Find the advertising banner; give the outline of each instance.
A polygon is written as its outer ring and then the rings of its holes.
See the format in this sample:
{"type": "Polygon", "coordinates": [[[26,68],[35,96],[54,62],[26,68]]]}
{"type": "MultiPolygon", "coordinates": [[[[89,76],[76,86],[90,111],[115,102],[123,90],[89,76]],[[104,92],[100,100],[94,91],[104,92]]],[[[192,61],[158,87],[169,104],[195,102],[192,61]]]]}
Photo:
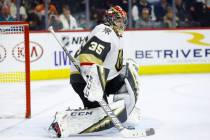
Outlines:
{"type": "MultiPolygon", "coordinates": [[[[142,74],[183,73],[200,72],[210,72],[210,29],[200,29],[188,30],[184,29],[185,30],[134,30],[126,31],[124,35],[123,42],[125,57],[134,59],[139,65],[141,70],[139,72],[142,74]]],[[[36,80],[43,79],[64,78],[69,76],[70,71],[69,69],[72,64],[51,33],[47,32],[41,32],[39,33],[30,33],[30,48],[32,79],[36,80]]],[[[2,69],[3,63],[7,63],[13,67],[19,67],[16,65],[23,65],[24,61],[23,53],[24,49],[23,42],[23,38],[14,35],[11,37],[1,38],[0,43],[0,72],[5,71],[11,71],[16,70],[9,67],[2,69]]],[[[66,47],[71,55],[73,55],[83,42],[87,41],[88,31],[82,31],[78,32],[58,32],[56,33],[62,45],[66,47]]]]}

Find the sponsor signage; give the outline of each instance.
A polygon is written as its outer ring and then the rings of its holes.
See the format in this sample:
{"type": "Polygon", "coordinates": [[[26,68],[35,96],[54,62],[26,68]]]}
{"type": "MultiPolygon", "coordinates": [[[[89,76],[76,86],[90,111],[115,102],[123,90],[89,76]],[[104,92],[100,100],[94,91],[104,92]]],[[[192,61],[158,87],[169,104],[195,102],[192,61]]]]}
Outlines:
{"type": "Polygon", "coordinates": [[[203,48],[199,49],[167,49],[160,50],[162,49],[156,50],[135,50],[135,58],[138,59],[174,59],[183,58],[187,59],[192,58],[209,58],[210,56],[210,48],[203,48]]]}
{"type": "MultiPolygon", "coordinates": [[[[122,40],[122,47],[124,47],[124,56],[127,58],[132,58],[136,60],[138,64],[142,66],[155,65],[165,65],[188,64],[210,64],[210,29],[205,29],[201,30],[156,30],[154,31],[150,30],[140,31],[142,30],[132,31],[126,31],[122,40]]],[[[30,33],[30,50],[31,66],[31,70],[48,70],[69,69],[70,65],[72,65],[68,58],[59,44],[52,35],[51,33],[45,33],[30,33]]],[[[13,66],[17,66],[15,63],[24,62],[24,54],[23,41],[18,37],[9,38],[9,37],[5,39],[11,44],[7,43],[1,42],[0,47],[0,62],[4,62],[6,60],[14,63],[13,66]],[[8,50],[8,46],[10,47],[8,50]]],[[[87,41],[89,32],[57,32],[58,39],[59,39],[62,45],[66,47],[70,54],[73,56],[77,50],[83,43],[87,41]]]]}
{"type": "Polygon", "coordinates": [[[86,36],[72,36],[72,37],[68,35],[63,35],[61,38],[61,44],[62,42],[63,46],[68,47],[75,47],[77,45],[81,45],[82,43],[87,41],[88,37],[86,36]]]}
{"type": "Polygon", "coordinates": [[[6,48],[2,45],[0,45],[0,63],[4,61],[7,55],[7,53],[6,48]]]}
{"type": "MultiPolygon", "coordinates": [[[[31,41],[30,44],[30,62],[34,62],[41,58],[43,54],[43,49],[41,45],[39,43],[31,41]]],[[[20,62],[25,62],[25,51],[24,42],[22,42],[18,44],[12,49],[12,55],[15,59],[16,60],[20,62]]]]}
{"type": "Polygon", "coordinates": [[[134,32],[130,31],[126,34],[127,38],[125,38],[125,46],[126,52],[128,57],[134,58],[140,65],[162,65],[185,64],[210,64],[210,34],[209,30],[177,30],[169,31],[163,30],[161,31],[138,31],[134,32]]]}
{"type": "MultiPolygon", "coordinates": [[[[70,66],[72,64],[68,57],[64,51],[54,51],[54,65],[55,67],[64,66],[70,66]]],[[[72,51],[69,51],[69,54],[72,55],[72,51]]]]}

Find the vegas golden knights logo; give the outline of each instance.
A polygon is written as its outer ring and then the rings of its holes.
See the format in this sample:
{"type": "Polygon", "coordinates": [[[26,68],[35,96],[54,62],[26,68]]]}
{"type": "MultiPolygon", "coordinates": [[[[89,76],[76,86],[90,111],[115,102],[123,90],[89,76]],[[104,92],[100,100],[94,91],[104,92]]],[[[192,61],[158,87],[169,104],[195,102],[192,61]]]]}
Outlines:
{"type": "Polygon", "coordinates": [[[123,51],[121,48],[118,52],[117,64],[116,62],[115,67],[118,72],[119,71],[122,69],[123,63],[123,51]]]}

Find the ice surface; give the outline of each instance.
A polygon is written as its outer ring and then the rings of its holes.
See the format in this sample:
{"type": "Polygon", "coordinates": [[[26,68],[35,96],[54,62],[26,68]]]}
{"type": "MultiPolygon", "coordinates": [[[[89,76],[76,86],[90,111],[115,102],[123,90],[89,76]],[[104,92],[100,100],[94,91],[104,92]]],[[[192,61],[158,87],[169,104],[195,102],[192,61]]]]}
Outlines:
{"type": "MultiPolygon", "coordinates": [[[[141,85],[140,89],[141,93],[137,106],[141,109],[142,119],[137,127],[137,128],[141,129],[149,127],[153,127],[157,130],[155,136],[137,138],[144,140],[210,140],[210,74],[189,74],[185,75],[179,74],[181,75],[175,75],[141,76],[141,85]]],[[[75,94],[70,85],[68,80],[54,80],[52,81],[41,81],[32,82],[32,118],[30,119],[13,118],[7,119],[0,119],[0,140],[39,140],[56,139],[49,136],[47,130],[53,118],[52,118],[55,112],[60,110],[64,110],[68,107],[77,108],[82,105],[77,94],[75,94]]],[[[72,136],[69,138],[61,138],[64,139],[72,139],[76,140],[87,139],[93,139],[91,140],[102,139],[125,139],[120,136],[115,129],[114,129],[101,133],[97,133],[97,136],[72,136]]],[[[7,100],[0,100],[1,103],[7,100]]],[[[0,99],[2,99],[1,94],[0,95],[0,99]]]]}

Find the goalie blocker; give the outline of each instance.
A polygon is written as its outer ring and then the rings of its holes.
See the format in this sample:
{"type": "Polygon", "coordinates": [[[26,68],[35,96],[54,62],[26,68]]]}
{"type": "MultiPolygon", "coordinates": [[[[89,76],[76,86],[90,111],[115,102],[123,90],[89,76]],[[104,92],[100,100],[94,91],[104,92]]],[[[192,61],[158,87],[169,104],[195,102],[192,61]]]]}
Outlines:
{"type": "MultiPolygon", "coordinates": [[[[84,105],[88,109],[82,109],[76,110],[78,109],[69,110],[61,112],[57,112],[55,116],[55,120],[53,122],[50,127],[51,133],[53,130],[57,137],[65,137],[71,135],[83,134],[88,133],[97,132],[103,130],[108,129],[114,126],[107,115],[105,114],[103,110],[100,106],[96,101],[100,101],[103,97],[107,102],[107,96],[114,93],[113,101],[110,105],[112,110],[121,122],[125,122],[131,113],[134,108],[137,101],[139,89],[138,86],[138,71],[137,66],[134,62],[129,60],[116,78],[106,83],[106,79],[108,74],[106,69],[101,66],[97,65],[92,65],[87,71],[83,69],[83,72],[86,73],[86,76],[83,76],[85,80],[83,81],[85,86],[83,91],[81,87],[75,90],[80,90],[79,95],[80,97],[84,97],[85,101],[83,100],[84,105]],[[87,106],[91,104],[91,107],[87,106]],[[85,104],[88,102],[89,104],[85,104]]],[[[71,85],[75,88],[74,84],[71,85]]]]}

